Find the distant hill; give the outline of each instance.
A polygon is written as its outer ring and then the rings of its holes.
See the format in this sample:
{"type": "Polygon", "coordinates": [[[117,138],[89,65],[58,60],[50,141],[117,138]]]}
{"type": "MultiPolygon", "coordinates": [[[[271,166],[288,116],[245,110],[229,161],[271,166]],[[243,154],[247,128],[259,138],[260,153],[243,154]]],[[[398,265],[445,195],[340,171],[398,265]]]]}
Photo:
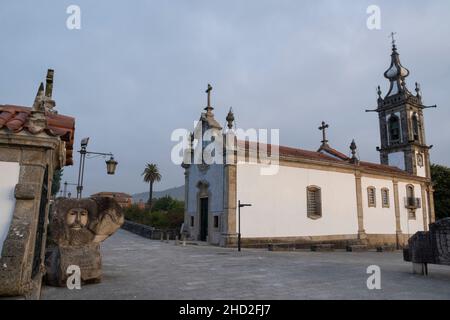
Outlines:
{"type": "MultiPolygon", "coordinates": [[[[160,198],[168,195],[175,199],[179,200],[184,201],[184,184],[183,186],[171,188],[166,190],[160,191],[154,191],[153,194],[153,198],[160,198]]],[[[142,192],[144,193],[133,194],[132,196],[134,204],[135,203],[139,202],[141,198],[145,203],[147,201],[149,196],[149,192],[142,192]]]]}

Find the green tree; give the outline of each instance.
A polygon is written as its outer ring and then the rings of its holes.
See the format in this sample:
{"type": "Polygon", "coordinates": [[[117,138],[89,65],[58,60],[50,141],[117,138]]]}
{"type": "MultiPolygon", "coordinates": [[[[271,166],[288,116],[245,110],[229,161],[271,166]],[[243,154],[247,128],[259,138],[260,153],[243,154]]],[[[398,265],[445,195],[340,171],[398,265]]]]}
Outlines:
{"type": "Polygon", "coordinates": [[[51,192],[52,196],[54,196],[59,192],[61,185],[61,180],[63,173],[63,169],[58,169],[54,171],[54,172],[52,180],[51,192]]]}
{"type": "Polygon", "coordinates": [[[152,209],[157,211],[176,212],[184,212],[184,202],[172,198],[172,197],[168,195],[157,199],[156,199],[153,205],[152,209]]]}
{"type": "Polygon", "coordinates": [[[431,166],[431,178],[433,183],[434,189],[434,196],[435,210],[436,220],[438,220],[446,217],[450,217],[450,168],[441,165],[433,164],[431,166]]]}
{"type": "Polygon", "coordinates": [[[142,176],[144,176],[144,181],[150,185],[148,204],[149,209],[152,210],[153,187],[154,182],[158,182],[161,181],[162,176],[161,175],[156,164],[152,164],[148,163],[145,168],[143,174],[142,172],[142,176]]]}

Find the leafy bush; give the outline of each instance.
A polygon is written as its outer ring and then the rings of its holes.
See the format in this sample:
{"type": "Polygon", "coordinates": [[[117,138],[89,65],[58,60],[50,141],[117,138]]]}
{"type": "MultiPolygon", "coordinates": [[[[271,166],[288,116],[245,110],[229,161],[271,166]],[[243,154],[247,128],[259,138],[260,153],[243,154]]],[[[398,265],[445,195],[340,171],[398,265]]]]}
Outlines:
{"type": "Polygon", "coordinates": [[[431,166],[431,176],[435,191],[434,193],[435,209],[436,220],[438,220],[446,217],[450,217],[450,168],[441,165],[433,164],[431,166]]]}

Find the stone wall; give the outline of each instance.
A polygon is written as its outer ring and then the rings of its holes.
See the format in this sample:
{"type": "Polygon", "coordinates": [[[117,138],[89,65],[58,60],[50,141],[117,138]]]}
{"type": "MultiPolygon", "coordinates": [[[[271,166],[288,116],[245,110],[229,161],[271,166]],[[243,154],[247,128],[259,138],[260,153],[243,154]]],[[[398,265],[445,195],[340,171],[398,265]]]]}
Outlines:
{"type": "Polygon", "coordinates": [[[178,230],[172,229],[168,230],[164,230],[156,229],[152,227],[144,225],[127,220],[126,219],[123,225],[122,224],[122,229],[126,230],[133,233],[146,238],[154,240],[161,240],[161,234],[166,241],[168,234],[170,240],[175,240],[175,237],[179,235],[178,230]]]}

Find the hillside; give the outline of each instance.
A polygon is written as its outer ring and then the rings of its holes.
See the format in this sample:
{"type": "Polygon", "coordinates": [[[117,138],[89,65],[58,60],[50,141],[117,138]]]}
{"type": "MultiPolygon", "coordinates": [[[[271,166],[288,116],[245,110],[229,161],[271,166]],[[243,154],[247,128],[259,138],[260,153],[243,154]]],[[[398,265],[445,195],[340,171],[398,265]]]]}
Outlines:
{"type": "MultiPolygon", "coordinates": [[[[168,195],[175,199],[179,200],[184,201],[184,184],[183,186],[171,188],[166,190],[160,191],[154,191],[153,193],[153,197],[156,198],[160,198],[168,195]]],[[[149,192],[142,192],[144,193],[140,193],[134,194],[132,195],[133,199],[133,202],[136,203],[141,199],[145,202],[148,200],[149,192]]]]}

